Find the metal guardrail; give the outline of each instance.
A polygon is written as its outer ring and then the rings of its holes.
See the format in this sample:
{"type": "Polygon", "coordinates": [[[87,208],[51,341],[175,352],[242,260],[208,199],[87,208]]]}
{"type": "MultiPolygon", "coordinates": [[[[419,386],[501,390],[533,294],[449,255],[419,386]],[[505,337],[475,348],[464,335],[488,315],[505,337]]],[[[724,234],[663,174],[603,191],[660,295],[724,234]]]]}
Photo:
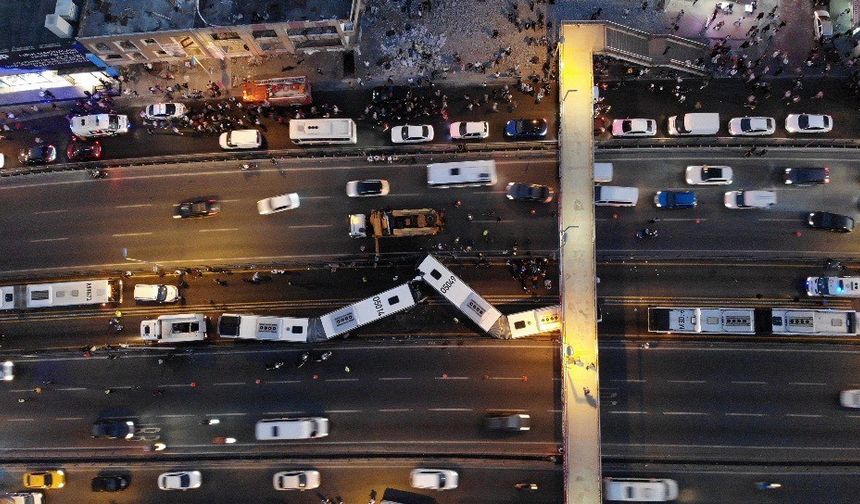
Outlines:
{"type": "Polygon", "coordinates": [[[762,147],[807,149],[824,148],[856,149],[860,147],[860,139],[797,138],[765,138],[735,137],[693,137],[689,138],[665,138],[600,140],[595,143],[596,148],[605,150],[622,149],[673,148],[718,148],[722,147],[741,148],[762,147]]]}

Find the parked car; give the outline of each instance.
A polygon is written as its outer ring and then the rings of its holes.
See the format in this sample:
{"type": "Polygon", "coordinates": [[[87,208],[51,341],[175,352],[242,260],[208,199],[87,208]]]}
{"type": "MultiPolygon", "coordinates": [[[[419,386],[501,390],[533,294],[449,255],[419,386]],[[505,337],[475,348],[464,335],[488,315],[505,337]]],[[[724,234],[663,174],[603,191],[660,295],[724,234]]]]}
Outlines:
{"type": "Polygon", "coordinates": [[[648,137],[656,135],[656,121],[652,119],[635,118],[633,119],[617,119],[612,122],[612,135],[616,137],[648,137]]]}
{"type": "Polygon", "coordinates": [[[674,191],[668,190],[666,191],[659,191],[655,194],[654,201],[655,205],[659,208],[670,209],[685,209],[697,207],[697,197],[695,192],[691,191],[674,191]]]}
{"type": "Polygon", "coordinates": [[[180,297],[179,289],[175,285],[157,284],[135,284],[133,296],[136,301],[163,303],[169,303],[178,301],[180,297]]]}
{"type": "Polygon", "coordinates": [[[23,475],[23,486],[29,489],[59,489],[65,486],[65,474],[63,470],[46,470],[48,471],[28,472],[23,475]]]}
{"type": "Polygon", "coordinates": [[[520,414],[492,414],[485,417],[484,422],[485,427],[489,430],[513,432],[520,432],[530,430],[530,415],[518,413],[520,414]]]}
{"type": "Polygon", "coordinates": [[[725,166],[695,165],[686,167],[685,179],[688,185],[730,185],[733,181],[733,172],[732,168],[725,166]]]}
{"type": "Polygon", "coordinates": [[[178,219],[210,217],[220,213],[220,203],[215,199],[202,197],[184,201],[179,203],[174,213],[173,217],[178,219]]]}
{"type": "Polygon", "coordinates": [[[273,483],[274,489],[282,491],[287,490],[303,490],[317,489],[320,485],[320,473],[315,470],[297,470],[295,471],[285,471],[276,473],[273,477],[273,483]]]}
{"type": "Polygon", "coordinates": [[[510,139],[542,139],[547,135],[548,129],[548,125],[546,119],[522,119],[510,120],[506,123],[505,130],[505,136],[510,139]]]}
{"type": "Polygon", "coordinates": [[[101,159],[102,155],[102,147],[100,141],[96,140],[86,141],[88,140],[73,139],[68,145],[66,151],[68,161],[88,161],[101,159]]]}
{"type": "Polygon", "coordinates": [[[158,487],[162,490],[183,490],[199,488],[202,484],[202,476],[200,471],[179,471],[175,472],[162,473],[158,478],[158,487]]]}
{"type": "Polygon", "coordinates": [[[819,133],[826,133],[831,131],[833,127],[833,121],[831,115],[811,114],[789,114],[785,120],[785,128],[788,133],[808,133],[812,134],[819,133]]]}
{"type": "Polygon", "coordinates": [[[18,156],[19,162],[28,165],[41,165],[53,163],[56,159],[57,153],[55,146],[50,144],[39,144],[30,147],[21,149],[18,156]]]}
{"type": "Polygon", "coordinates": [[[604,496],[607,501],[665,502],[677,499],[679,492],[677,482],[671,479],[625,478],[604,478],[604,496]]]}
{"type": "Polygon", "coordinates": [[[7,360],[0,366],[0,381],[10,381],[14,380],[14,362],[7,360]]]}
{"type": "Polygon", "coordinates": [[[458,485],[458,474],[456,471],[444,469],[427,469],[419,468],[410,472],[411,487],[421,489],[446,490],[455,489],[458,485]]]}
{"type": "Polygon", "coordinates": [[[784,181],[786,185],[790,185],[803,186],[819,184],[827,184],[831,182],[830,171],[828,167],[803,167],[799,168],[786,168],[784,171],[784,181]]]}
{"type": "Polygon", "coordinates": [[[350,197],[369,197],[384,196],[388,194],[390,188],[388,180],[378,179],[366,179],[364,180],[357,180],[349,181],[346,186],[346,194],[350,197]]]}
{"type": "Polygon", "coordinates": [[[134,421],[111,418],[99,420],[93,423],[92,430],[92,437],[99,439],[124,439],[128,440],[133,438],[136,430],[134,421]]]}
{"type": "Polygon", "coordinates": [[[393,126],[391,129],[391,141],[396,144],[419,143],[431,142],[434,138],[434,130],[432,125],[404,125],[400,126],[393,126]]]}
{"type": "Polygon", "coordinates": [[[811,212],[808,216],[808,223],[811,228],[829,231],[845,233],[853,231],[854,227],[854,219],[844,215],[827,212],[811,212]]]}
{"type": "Polygon", "coordinates": [[[774,118],[768,117],[738,117],[732,118],[729,122],[729,134],[733,136],[765,136],[775,134],[775,122],[774,118]]]}
{"type": "Polygon", "coordinates": [[[180,103],[155,103],[147,106],[144,112],[145,118],[149,120],[163,120],[180,118],[186,114],[186,107],[180,103]]]}
{"type": "Polygon", "coordinates": [[[826,10],[814,10],[814,31],[816,39],[832,38],[833,34],[833,24],[829,12],[826,10]]]}
{"type": "Polygon", "coordinates": [[[299,208],[300,204],[300,199],[298,193],[289,193],[262,199],[257,202],[257,207],[259,215],[268,215],[288,210],[299,208]]]}
{"type": "Polygon", "coordinates": [[[97,492],[116,492],[125,490],[129,485],[129,479],[123,475],[104,475],[102,476],[98,476],[92,479],[91,486],[92,491],[97,492]]]}
{"type": "Polygon", "coordinates": [[[531,184],[510,182],[506,187],[506,197],[511,200],[518,201],[548,203],[552,201],[554,194],[553,189],[549,186],[538,184],[531,184]]]}
{"type": "Polygon", "coordinates": [[[454,122],[449,125],[449,133],[452,139],[486,139],[489,135],[489,124],[485,121],[478,121],[476,122],[454,122]]]}
{"type": "Polygon", "coordinates": [[[848,408],[860,408],[860,389],[850,389],[848,390],[844,390],[840,392],[840,406],[848,408]]]}
{"type": "Polygon", "coordinates": [[[0,494],[0,504],[44,504],[44,494],[41,492],[12,492],[10,493],[4,493],[0,494]]]}

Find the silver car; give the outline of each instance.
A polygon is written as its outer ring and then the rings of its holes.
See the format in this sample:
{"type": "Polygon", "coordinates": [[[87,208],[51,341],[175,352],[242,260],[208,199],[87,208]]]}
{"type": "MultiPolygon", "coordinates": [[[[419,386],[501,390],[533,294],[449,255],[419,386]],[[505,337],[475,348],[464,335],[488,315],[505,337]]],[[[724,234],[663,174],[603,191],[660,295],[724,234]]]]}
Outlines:
{"type": "Polygon", "coordinates": [[[677,499],[679,492],[677,482],[671,479],[631,478],[604,478],[604,496],[607,501],[665,502],[677,499]]]}
{"type": "Polygon", "coordinates": [[[163,473],[158,477],[158,485],[161,490],[183,490],[199,488],[202,484],[202,476],[200,471],[179,471],[175,472],[163,473]]]}
{"type": "Polygon", "coordinates": [[[289,193],[263,199],[257,202],[257,207],[259,215],[267,215],[293,209],[299,208],[300,204],[300,199],[298,193],[289,193]]]}
{"type": "Polygon", "coordinates": [[[283,491],[290,490],[298,490],[302,491],[306,490],[315,489],[320,486],[320,473],[315,470],[296,470],[294,471],[284,471],[276,473],[273,477],[273,485],[275,490],[283,491]]]}

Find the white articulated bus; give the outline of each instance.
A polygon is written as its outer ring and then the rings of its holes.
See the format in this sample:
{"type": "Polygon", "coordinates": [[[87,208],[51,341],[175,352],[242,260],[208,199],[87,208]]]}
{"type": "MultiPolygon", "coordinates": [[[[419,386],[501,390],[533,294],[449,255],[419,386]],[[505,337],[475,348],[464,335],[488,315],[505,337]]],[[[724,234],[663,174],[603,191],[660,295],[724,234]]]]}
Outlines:
{"type": "Polygon", "coordinates": [[[300,145],[357,144],[357,127],[355,122],[348,118],[330,118],[328,119],[294,119],[289,121],[289,136],[293,143],[300,145]]]}
{"type": "Polygon", "coordinates": [[[0,294],[2,298],[0,309],[4,310],[17,309],[28,309],[90,305],[110,305],[122,303],[122,280],[105,280],[92,280],[11,286],[0,287],[0,294]]]}
{"type": "Polygon", "coordinates": [[[483,160],[479,161],[465,161],[427,164],[427,182],[429,187],[442,188],[470,187],[494,185],[497,181],[495,161],[491,160],[483,160]]]}
{"type": "Polygon", "coordinates": [[[224,338],[243,339],[267,341],[308,342],[309,318],[301,318],[247,315],[229,314],[225,313],[220,316],[218,328],[220,337],[224,338]]]}
{"type": "Polygon", "coordinates": [[[323,327],[324,335],[328,339],[341,335],[369,323],[377,321],[396,313],[415,306],[419,300],[417,292],[409,282],[401,285],[321,316],[320,321],[323,327]]]}
{"type": "Polygon", "coordinates": [[[488,333],[496,324],[502,316],[500,312],[431,255],[428,255],[418,267],[423,280],[443,296],[483,330],[488,333]]]}
{"type": "Polygon", "coordinates": [[[801,335],[844,336],[858,336],[857,317],[857,312],[849,310],[809,309],[772,309],[770,320],[773,334],[801,335]]]}
{"type": "Polygon", "coordinates": [[[653,307],[648,309],[648,331],[656,333],[718,334],[752,334],[756,333],[755,320],[755,310],[743,308],[701,308],[679,307],[653,307]]]}

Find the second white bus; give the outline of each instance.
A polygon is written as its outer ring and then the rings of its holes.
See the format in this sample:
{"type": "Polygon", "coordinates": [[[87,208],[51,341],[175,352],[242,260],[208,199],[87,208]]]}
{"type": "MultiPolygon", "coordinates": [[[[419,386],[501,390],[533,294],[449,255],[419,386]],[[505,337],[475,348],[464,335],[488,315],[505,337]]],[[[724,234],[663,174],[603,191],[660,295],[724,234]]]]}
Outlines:
{"type": "Polygon", "coordinates": [[[289,121],[289,135],[292,142],[298,145],[353,144],[357,144],[357,127],[355,122],[348,118],[330,118],[328,119],[295,119],[289,121]]]}

